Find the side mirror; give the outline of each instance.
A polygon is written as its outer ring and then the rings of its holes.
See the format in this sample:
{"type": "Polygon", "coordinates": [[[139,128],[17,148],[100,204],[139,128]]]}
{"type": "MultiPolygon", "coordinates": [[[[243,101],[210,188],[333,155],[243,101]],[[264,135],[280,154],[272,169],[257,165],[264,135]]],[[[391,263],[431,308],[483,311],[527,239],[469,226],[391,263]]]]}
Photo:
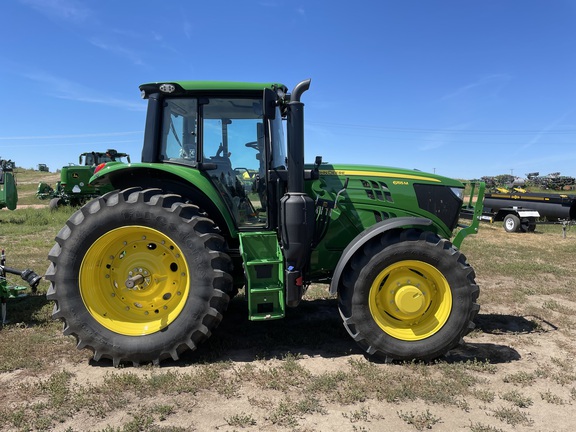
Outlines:
{"type": "Polygon", "coordinates": [[[276,113],[277,97],[276,93],[270,88],[265,88],[263,94],[263,113],[265,118],[273,120],[275,117],[276,113]]]}

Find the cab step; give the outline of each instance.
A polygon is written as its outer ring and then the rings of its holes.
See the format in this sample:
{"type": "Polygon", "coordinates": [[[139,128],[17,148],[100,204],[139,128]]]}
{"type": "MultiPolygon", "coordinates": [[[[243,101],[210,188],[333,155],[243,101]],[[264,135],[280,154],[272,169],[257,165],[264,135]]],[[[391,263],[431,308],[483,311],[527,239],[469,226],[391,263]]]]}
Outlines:
{"type": "Polygon", "coordinates": [[[283,258],[276,233],[268,231],[260,231],[258,232],[247,232],[239,234],[240,242],[240,250],[243,261],[244,271],[246,279],[246,294],[248,303],[249,319],[253,321],[279,319],[285,317],[285,308],[284,269],[283,258]]]}

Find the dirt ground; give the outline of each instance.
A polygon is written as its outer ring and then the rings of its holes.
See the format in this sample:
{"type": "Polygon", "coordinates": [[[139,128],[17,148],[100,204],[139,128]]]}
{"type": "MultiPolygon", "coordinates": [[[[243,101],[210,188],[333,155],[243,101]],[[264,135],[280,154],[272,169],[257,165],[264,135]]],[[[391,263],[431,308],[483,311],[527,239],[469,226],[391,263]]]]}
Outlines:
{"type": "MultiPolygon", "coordinates": [[[[155,403],[175,404],[179,408],[160,423],[162,430],[178,427],[193,431],[410,431],[427,429],[406,423],[400,413],[427,413],[440,421],[428,428],[439,431],[571,431],[575,428],[572,410],[574,402],[574,381],[565,384],[549,379],[536,380],[528,386],[506,382],[506,377],[524,371],[526,375],[562,359],[572,363],[576,352],[576,341],[559,330],[554,320],[543,317],[517,315],[511,310],[500,310],[496,307],[484,307],[477,319],[478,328],[461,347],[450,352],[446,359],[451,364],[477,359],[495,365],[493,373],[483,376],[487,381],[480,387],[497,395],[492,403],[467,397],[465,407],[426,403],[419,400],[408,402],[388,402],[371,399],[352,405],[324,402],[322,411],[299,416],[295,427],[271,423],[268,402],[278,402],[287,396],[283,392],[245,383],[233,397],[207,391],[200,395],[152,396],[143,400],[126,399],[126,404],[100,420],[85,413],[70,416],[52,430],[58,431],[103,430],[111,426],[119,427],[132,419],[136,408],[155,403]],[[507,403],[501,399],[505,391],[517,391],[534,403],[520,411],[526,414],[527,422],[511,425],[493,414],[507,403]],[[255,424],[231,425],[228,419],[249,413],[255,424]],[[545,400],[545,394],[556,396],[555,401],[545,400]]],[[[351,361],[369,362],[343,330],[318,346],[298,346],[285,342],[263,360],[255,348],[240,341],[220,354],[220,360],[230,360],[233,369],[239,370],[249,362],[259,368],[271,368],[283,362],[276,357],[288,351],[300,355],[296,363],[314,375],[347,370],[351,361]]],[[[71,352],[63,352],[56,364],[46,365],[49,371],[69,371],[79,385],[99,384],[110,373],[126,373],[147,376],[154,372],[149,368],[133,368],[115,369],[107,362],[95,363],[86,358],[74,362],[67,359],[79,356],[71,352]]],[[[314,331],[311,322],[340,323],[334,300],[325,300],[286,320],[286,325],[302,327],[302,331],[314,331]]],[[[217,338],[242,338],[242,332],[256,328],[261,337],[266,337],[267,328],[236,326],[244,311],[241,306],[232,304],[227,317],[213,336],[217,338]]],[[[5,389],[22,380],[38,381],[43,375],[31,376],[23,370],[0,374],[0,387],[5,389]]],[[[179,362],[163,364],[157,372],[184,372],[199,365],[193,365],[195,353],[186,353],[179,362]]],[[[479,281],[486,290],[508,281],[504,280],[485,279],[479,281]]],[[[401,365],[375,363],[378,368],[405,368],[401,365]]]]}

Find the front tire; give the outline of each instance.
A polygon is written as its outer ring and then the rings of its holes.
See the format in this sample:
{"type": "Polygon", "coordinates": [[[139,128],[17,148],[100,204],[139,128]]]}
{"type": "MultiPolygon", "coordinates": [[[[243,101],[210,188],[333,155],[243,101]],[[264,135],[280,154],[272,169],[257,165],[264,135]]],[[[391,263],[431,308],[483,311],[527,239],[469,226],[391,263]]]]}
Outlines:
{"type": "Polygon", "coordinates": [[[111,192],[88,203],[72,215],[55,239],[56,243],[48,255],[51,262],[45,276],[50,282],[47,299],[55,301],[53,317],[64,320],[64,335],[74,335],[80,348],[90,348],[96,361],[107,357],[117,366],[125,360],[136,364],[152,362],[157,363],[166,358],[178,359],[181,352],[192,349],[210,336],[211,332],[220,322],[229,301],[228,293],[232,291],[231,258],[224,253],[225,243],[214,224],[195,205],[185,204],[179,195],[164,194],[158,189],[143,190],[133,188],[118,192],[111,192]]]}
{"type": "Polygon", "coordinates": [[[448,242],[432,233],[411,229],[390,231],[368,242],[350,261],[339,294],[340,312],[348,332],[367,353],[386,361],[397,360],[419,360],[428,361],[443,355],[461,342],[462,338],[474,328],[473,320],[479,311],[478,299],[479,289],[474,280],[475,274],[463,255],[448,242]]]}

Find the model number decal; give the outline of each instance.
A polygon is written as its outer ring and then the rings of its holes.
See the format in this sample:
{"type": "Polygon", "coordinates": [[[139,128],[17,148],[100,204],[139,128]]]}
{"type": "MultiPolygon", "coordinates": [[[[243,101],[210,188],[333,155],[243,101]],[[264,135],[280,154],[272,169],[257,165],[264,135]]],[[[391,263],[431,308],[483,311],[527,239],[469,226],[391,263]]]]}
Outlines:
{"type": "Polygon", "coordinates": [[[329,170],[321,170],[319,171],[321,175],[329,176],[332,175],[344,175],[345,173],[341,171],[329,170]]]}
{"type": "MultiPolygon", "coordinates": [[[[417,180],[429,182],[440,183],[440,179],[423,175],[388,172],[353,170],[338,170],[322,169],[318,172],[323,176],[350,176],[369,177],[392,178],[402,178],[410,180],[417,180]]],[[[403,185],[405,186],[411,184],[405,180],[394,180],[392,184],[399,185],[403,185]]]]}

